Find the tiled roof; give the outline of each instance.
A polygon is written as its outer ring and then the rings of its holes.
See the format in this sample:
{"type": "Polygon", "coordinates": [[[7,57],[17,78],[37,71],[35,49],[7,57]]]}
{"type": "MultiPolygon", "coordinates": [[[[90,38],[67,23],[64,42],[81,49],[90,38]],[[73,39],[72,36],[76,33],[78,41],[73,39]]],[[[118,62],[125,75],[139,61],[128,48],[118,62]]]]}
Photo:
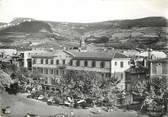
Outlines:
{"type": "MultiPolygon", "coordinates": [[[[151,55],[156,57],[157,58],[165,58],[166,56],[166,54],[164,52],[160,51],[153,51],[152,50],[151,55]]],[[[147,52],[138,53],[137,56],[148,57],[148,52],[146,51],[147,52]]]]}
{"type": "Polygon", "coordinates": [[[127,56],[121,53],[114,51],[112,51],[106,52],[107,51],[103,52],[83,52],[71,51],[67,51],[67,53],[71,54],[74,58],[75,59],[89,59],[104,60],[110,60],[114,58],[129,58],[127,56]]]}
{"type": "Polygon", "coordinates": [[[148,69],[144,67],[136,66],[138,67],[131,66],[133,67],[131,67],[124,72],[126,72],[134,74],[139,73],[147,73],[148,71],[148,69]]]}
{"type": "Polygon", "coordinates": [[[168,62],[168,58],[164,58],[160,59],[156,59],[151,61],[152,62],[168,62]]]}
{"type": "Polygon", "coordinates": [[[54,57],[55,56],[55,52],[47,52],[45,53],[34,55],[31,56],[35,58],[42,57],[54,57]]]}

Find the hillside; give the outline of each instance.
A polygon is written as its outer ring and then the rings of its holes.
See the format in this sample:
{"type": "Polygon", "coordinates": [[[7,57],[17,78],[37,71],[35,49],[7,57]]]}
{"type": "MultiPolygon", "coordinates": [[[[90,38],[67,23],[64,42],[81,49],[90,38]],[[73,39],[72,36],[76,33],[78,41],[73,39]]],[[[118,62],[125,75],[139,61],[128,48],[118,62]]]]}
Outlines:
{"type": "Polygon", "coordinates": [[[110,21],[91,23],[77,23],[61,22],[39,21],[29,18],[17,18],[8,24],[2,25],[0,27],[0,44],[8,46],[23,46],[26,42],[27,46],[39,46],[41,47],[46,44],[50,47],[57,47],[61,46],[78,45],[81,37],[85,38],[87,43],[94,43],[95,45],[102,46],[120,48],[134,48],[138,47],[141,48],[145,48],[150,47],[156,49],[163,49],[166,45],[168,33],[167,30],[167,19],[160,17],[149,17],[145,18],[130,20],[120,20],[110,21]]]}

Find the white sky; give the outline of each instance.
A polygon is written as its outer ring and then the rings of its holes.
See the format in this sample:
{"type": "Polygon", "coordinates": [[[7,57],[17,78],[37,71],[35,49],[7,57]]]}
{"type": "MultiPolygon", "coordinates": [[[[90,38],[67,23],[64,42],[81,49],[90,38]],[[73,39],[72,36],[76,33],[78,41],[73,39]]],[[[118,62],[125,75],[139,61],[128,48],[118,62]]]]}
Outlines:
{"type": "Polygon", "coordinates": [[[163,16],[167,18],[168,18],[168,0],[0,0],[0,22],[7,22],[11,21],[14,17],[28,17],[42,20],[70,22],[94,22],[110,20],[119,19],[129,19],[146,17],[151,16],[163,16]]]}

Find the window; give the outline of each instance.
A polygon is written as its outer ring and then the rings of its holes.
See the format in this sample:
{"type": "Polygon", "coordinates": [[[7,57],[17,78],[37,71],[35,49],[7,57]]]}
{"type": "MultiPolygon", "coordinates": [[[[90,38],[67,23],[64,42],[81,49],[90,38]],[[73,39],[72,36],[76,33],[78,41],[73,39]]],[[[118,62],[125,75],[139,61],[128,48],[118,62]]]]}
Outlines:
{"type": "Polygon", "coordinates": [[[157,65],[156,64],[152,64],[152,74],[156,74],[157,72],[157,65]]]}
{"type": "Polygon", "coordinates": [[[84,66],[87,67],[88,65],[88,61],[86,59],[84,62],[84,66]]]}
{"type": "Polygon", "coordinates": [[[62,75],[66,74],[65,73],[64,69],[62,72],[62,75]]]}
{"type": "Polygon", "coordinates": [[[43,69],[45,70],[45,74],[48,74],[48,69],[47,68],[43,69]]]}
{"type": "Polygon", "coordinates": [[[128,65],[132,64],[130,63],[132,62],[128,61],[128,65]]]}
{"type": "Polygon", "coordinates": [[[38,73],[40,70],[40,68],[38,66],[37,69],[38,73]]]}
{"type": "Polygon", "coordinates": [[[104,77],[104,73],[102,73],[101,76],[104,77]]]}
{"type": "Polygon", "coordinates": [[[34,57],[33,62],[33,64],[36,64],[36,59],[34,57]]]}
{"type": "Polygon", "coordinates": [[[106,77],[111,77],[111,73],[106,73],[106,77]]]}
{"type": "Polygon", "coordinates": [[[46,58],[45,63],[48,64],[48,59],[47,60],[46,58]]]}
{"type": "Polygon", "coordinates": [[[167,64],[162,64],[162,74],[168,74],[167,70],[168,70],[167,64]]]}
{"type": "Polygon", "coordinates": [[[123,79],[123,73],[121,73],[121,79],[123,79]]]}
{"type": "Polygon", "coordinates": [[[40,71],[40,73],[44,74],[43,73],[43,68],[41,68],[40,71]]]}
{"type": "Polygon", "coordinates": [[[70,60],[69,65],[72,66],[73,62],[74,61],[70,60]]]}
{"type": "Polygon", "coordinates": [[[30,57],[30,55],[32,54],[28,53],[28,57],[30,57]]]}
{"type": "Polygon", "coordinates": [[[115,62],[115,66],[117,66],[117,62],[115,62]]]}
{"type": "Polygon", "coordinates": [[[56,60],[56,65],[60,64],[59,63],[59,60],[56,60]]]}
{"type": "Polygon", "coordinates": [[[92,61],[92,67],[95,67],[96,65],[96,61],[92,61]]]}
{"type": "Polygon", "coordinates": [[[41,59],[41,64],[43,64],[43,59],[41,59]]]}
{"type": "Polygon", "coordinates": [[[54,62],[53,59],[50,61],[53,66],[53,64],[54,62]]]}
{"type": "Polygon", "coordinates": [[[80,66],[80,61],[78,59],[76,62],[76,66],[80,66]]]}
{"type": "Polygon", "coordinates": [[[24,57],[24,53],[21,53],[20,55],[23,59],[24,57]]]}
{"type": "Polygon", "coordinates": [[[124,63],[122,62],[120,62],[120,67],[123,68],[124,67],[124,63]]]}
{"type": "Polygon", "coordinates": [[[63,65],[65,65],[65,60],[62,60],[63,65]]]}
{"type": "Polygon", "coordinates": [[[103,68],[105,67],[105,63],[103,61],[100,63],[100,67],[103,68]]]}
{"type": "Polygon", "coordinates": [[[50,69],[50,74],[53,74],[54,72],[54,70],[52,69],[50,69]]]}
{"type": "Polygon", "coordinates": [[[59,73],[58,69],[55,69],[54,73],[55,72],[54,74],[59,75],[59,73]]]}

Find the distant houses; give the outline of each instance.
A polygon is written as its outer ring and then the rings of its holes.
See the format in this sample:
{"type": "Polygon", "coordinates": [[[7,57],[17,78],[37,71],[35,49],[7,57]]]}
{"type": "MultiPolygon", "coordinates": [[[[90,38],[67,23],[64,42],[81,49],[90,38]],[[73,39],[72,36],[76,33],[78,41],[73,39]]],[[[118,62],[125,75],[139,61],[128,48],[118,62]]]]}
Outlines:
{"type": "Polygon", "coordinates": [[[145,92],[145,91],[149,91],[148,87],[149,85],[148,83],[152,77],[168,76],[168,59],[165,53],[160,51],[152,51],[150,48],[150,50],[136,54],[136,57],[133,62],[131,67],[125,71],[126,77],[126,92],[128,97],[127,98],[127,103],[131,104],[137,101],[139,101],[145,97],[143,97],[145,92]]]}

